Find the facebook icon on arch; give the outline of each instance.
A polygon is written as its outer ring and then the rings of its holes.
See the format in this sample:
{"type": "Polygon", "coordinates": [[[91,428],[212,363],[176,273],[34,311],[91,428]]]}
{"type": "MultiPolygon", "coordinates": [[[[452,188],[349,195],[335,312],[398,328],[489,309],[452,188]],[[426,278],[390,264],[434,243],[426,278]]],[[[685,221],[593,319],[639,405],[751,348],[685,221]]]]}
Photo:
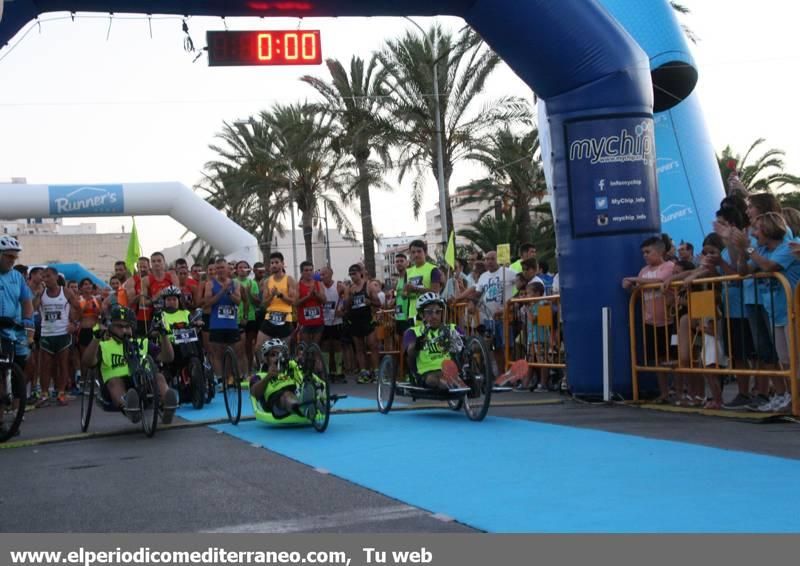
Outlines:
{"type": "Polygon", "coordinates": [[[605,179],[601,179],[595,183],[595,190],[596,192],[605,193],[606,180],[605,179]]]}

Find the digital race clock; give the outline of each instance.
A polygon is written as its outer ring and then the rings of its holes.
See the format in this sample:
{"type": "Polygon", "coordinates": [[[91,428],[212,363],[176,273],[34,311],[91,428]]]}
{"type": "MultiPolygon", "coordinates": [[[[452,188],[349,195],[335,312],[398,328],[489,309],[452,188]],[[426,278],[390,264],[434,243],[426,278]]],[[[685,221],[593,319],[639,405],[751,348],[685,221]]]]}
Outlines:
{"type": "Polygon", "coordinates": [[[207,31],[208,66],[289,65],[319,65],[322,61],[319,30],[274,30],[270,31],[207,31]]]}

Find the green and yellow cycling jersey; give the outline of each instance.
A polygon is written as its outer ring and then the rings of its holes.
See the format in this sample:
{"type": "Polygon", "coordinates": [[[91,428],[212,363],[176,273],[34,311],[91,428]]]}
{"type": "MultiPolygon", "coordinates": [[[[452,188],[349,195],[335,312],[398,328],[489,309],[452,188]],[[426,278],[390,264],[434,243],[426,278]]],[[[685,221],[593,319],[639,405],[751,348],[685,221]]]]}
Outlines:
{"type": "MultiPolygon", "coordinates": [[[[112,379],[126,377],[130,375],[130,370],[124,354],[123,343],[111,338],[109,339],[100,341],[99,345],[100,353],[100,370],[103,381],[105,383],[112,379]]],[[[148,355],[149,344],[147,339],[137,339],[142,359],[148,355]]]]}
{"type": "Polygon", "coordinates": [[[181,328],[189,326],[190,312],[184,309],[180,309],[172,313],[165,311],[161,312],[161,318],[169,337],[169,340],[174,343],[174,328],[176,327],[181,328]]]}
{"type": "MultiPolygon", "coordinates": [[[[441,370],[444,361],[452,358],[450,352],[442,348],[442,342],[441,338],[444,333],[449,333],[455,330],[455,325],[450,324],[442,326],[438,329],[429,328],[427,332],[424,348],[416,353],[416,360],[417,372],[421,375],[433,371],[441,370]]],[[[426,329],[421,326],[416,326],[411,329],[418,338],[422,336],[426,329]]]]}

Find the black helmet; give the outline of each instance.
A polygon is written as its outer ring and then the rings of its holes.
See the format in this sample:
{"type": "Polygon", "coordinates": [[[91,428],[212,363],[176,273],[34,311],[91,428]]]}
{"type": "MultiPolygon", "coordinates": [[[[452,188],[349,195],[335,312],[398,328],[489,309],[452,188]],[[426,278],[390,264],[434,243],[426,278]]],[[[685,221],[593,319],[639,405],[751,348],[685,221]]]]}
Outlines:
{"type": "Polygon", "coordinates": [[[132,326],[136,324],[136,318],[133,310],[123,306],[118,305],[111,308],[110,319],[111,323],[118,322],[125,322],[131,324],[132,326]]]}

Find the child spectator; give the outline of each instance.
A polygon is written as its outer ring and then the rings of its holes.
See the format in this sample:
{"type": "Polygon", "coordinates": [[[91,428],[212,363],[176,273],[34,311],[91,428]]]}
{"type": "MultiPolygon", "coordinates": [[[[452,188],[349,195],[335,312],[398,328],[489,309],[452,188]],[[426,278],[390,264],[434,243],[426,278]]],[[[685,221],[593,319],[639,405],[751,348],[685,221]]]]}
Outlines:
{"type": "MultiPolygon", "coordinates": [[[[644,289],[642,302],[643,306],[645,357],[645,364],[658,364],[668,360],[669,338],[672,332],[667,315],[667,304],[665,294],[660,287],[656,289],[644,289]]],[[[664,261],[666,248],[663,238],[653,237],[644,241],[641,246],[642,253],[645,265],[636,277],[625,277],[622,282],[622,288],[629,290],[636,286],[658,283],[662,283],[673,274],[674,263],[664,261]]],[[[668,377],[664,372],[658,372],[658,380],[659,394],[654,402],[661,403],[666,402],[669,396],[668,377]]]]}

